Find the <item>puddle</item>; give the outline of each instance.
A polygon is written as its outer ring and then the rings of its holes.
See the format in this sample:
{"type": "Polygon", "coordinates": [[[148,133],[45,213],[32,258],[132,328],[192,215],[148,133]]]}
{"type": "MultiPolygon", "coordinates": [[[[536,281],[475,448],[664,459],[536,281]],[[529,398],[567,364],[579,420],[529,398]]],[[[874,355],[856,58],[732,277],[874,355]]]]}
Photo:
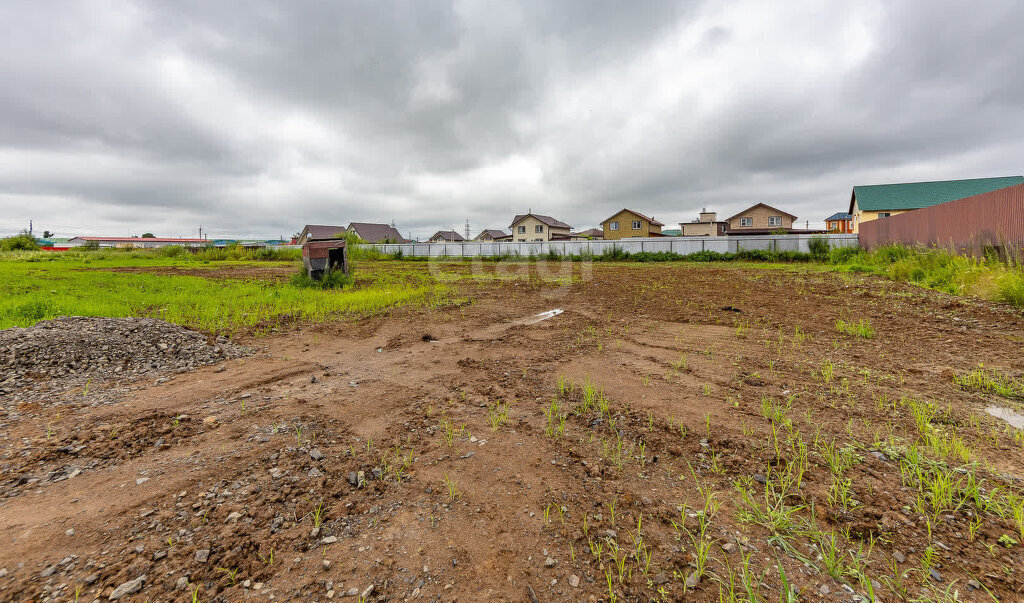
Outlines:
{"type": "Polygon", "coordinates": [[[522,324],[527,325],[534,324],[546,320],[563,313],[564,309],[556,308],[533,316],[522,321],[522,324]]]}
{"type": "Polygon", "coordinates": [[[1024,416],[1008,408],[996,406],[989,406],[985,408],[985,412],[993,416],[1001,419],[1010,424],[1010,425],[1019,429],[1024,429],[1024,416]]]}

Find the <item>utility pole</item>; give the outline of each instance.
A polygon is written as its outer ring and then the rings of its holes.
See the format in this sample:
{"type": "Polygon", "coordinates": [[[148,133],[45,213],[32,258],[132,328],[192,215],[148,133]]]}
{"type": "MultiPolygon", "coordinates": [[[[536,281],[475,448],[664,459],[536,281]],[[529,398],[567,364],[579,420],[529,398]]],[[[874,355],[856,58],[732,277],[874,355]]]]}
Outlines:
{"type": "Polygon", "coordinates": [[[465,226],[465,236],[466,240],[469,240],[470,236],[470,224],[467,218],[465,226]]]}
{"type": "Polygon", "coordinates": [[[30,220],[29,233],[31,235],[33,231],[33,222],[34,221],[30,220]]]}

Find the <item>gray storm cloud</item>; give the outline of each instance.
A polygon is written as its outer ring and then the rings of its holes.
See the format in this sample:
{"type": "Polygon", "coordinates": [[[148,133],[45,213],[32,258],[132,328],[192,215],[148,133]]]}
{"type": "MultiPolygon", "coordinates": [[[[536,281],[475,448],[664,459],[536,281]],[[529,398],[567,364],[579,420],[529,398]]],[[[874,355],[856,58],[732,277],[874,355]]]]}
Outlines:
{"type": "Polygon", "coordinates": [[[761,200],[777,205],[814,224],[844,207],[854,184],[1022,174],[1024,150],[1023,4],[1012,0],[971,5],[960,2],[613,2],[609,1],[449,2],[133,2],[120,0],[52,2],[12,0],[0,4],[0,234],[19,230],[29,222],[61,234],[192,234],[200,223],[212,235],[274,237],[293,233],[306,223],[395,220],[402,232],[425,237],[440,228],[506,228],[513,215],[531,208],[584,229],[622,207],[636,208],[669,224],[690,219],[705,205],[727,215],[761,200]]]}

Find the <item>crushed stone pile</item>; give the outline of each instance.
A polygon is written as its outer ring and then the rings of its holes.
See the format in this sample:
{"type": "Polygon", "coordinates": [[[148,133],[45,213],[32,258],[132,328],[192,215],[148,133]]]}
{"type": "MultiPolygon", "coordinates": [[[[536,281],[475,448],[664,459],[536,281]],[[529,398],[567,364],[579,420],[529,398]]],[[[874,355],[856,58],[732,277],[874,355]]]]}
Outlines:
{"type": "Polygon", "coordinates": [[[157,319],[147,318],[62,317],[40,322],[30,327],[0,330],[0,396],[14,394],[26,388],[58,392],[91,381],[98,383],[114,379],[123,380],[174,372],[183,372],[231,358],[247,355],[249,351],[244,347],[231,344],[223,336],[217,338],[157,319]]]}

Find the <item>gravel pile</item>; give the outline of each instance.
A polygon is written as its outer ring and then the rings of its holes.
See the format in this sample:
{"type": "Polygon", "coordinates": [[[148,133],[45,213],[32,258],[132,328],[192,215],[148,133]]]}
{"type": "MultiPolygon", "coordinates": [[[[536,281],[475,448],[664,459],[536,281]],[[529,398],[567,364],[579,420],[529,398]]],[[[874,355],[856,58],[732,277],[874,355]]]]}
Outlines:
{"type": "Polygon", "coordinates": [[[0,331],[0,396],[16,395],[26,388],[32,390],[43,389],[53,394],[92,381],[99,383],[114,379],[127,380],[173,372],[181,372],[248,354],[248,349],[230,344],[223,336],[212,341],[210,336],[156,319],[145,318],[61,317],[26,328],[13,328],[0,331]]]}

